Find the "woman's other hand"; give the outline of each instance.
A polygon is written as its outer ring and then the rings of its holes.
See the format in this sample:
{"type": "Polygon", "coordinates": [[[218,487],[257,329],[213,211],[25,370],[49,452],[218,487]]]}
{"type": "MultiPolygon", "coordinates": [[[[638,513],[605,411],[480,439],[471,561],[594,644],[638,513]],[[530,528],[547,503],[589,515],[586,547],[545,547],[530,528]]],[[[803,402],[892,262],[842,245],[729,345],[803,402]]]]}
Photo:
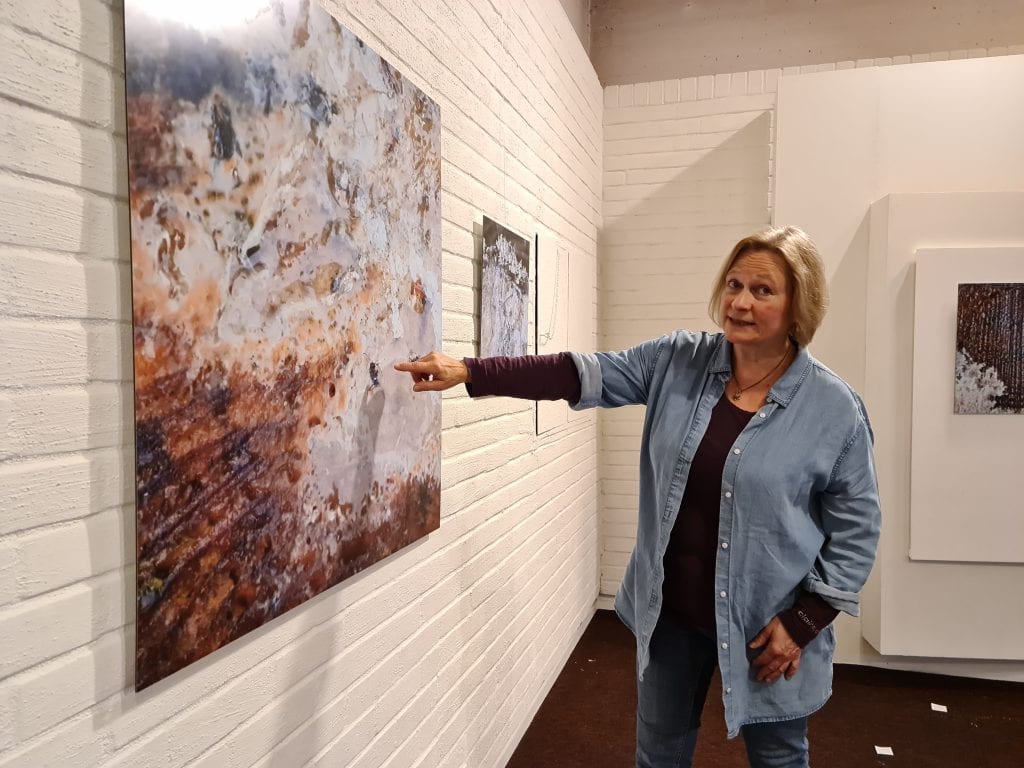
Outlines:
{"type": "Polygon", "coordinates": [[[409,362],[399,362],[394,364],[395,370],[411,373],[414,383],[413,390],[418,392],[427,391],[440,391],[469,382],[470,378],[468,367],[463,361],[454,359],[435,351],[409,362]]]}
{"type": "Polygon", "coordinates": [[[793,640],[778,617],[774,617],[757,635],[749,644],[750,649],[764,648],[752,661],[756,671],[756,679],[760,682],[773,683],[784,675],[787,680],[791,679],[799,669],[801,654],[801,649],[793,640]]]}

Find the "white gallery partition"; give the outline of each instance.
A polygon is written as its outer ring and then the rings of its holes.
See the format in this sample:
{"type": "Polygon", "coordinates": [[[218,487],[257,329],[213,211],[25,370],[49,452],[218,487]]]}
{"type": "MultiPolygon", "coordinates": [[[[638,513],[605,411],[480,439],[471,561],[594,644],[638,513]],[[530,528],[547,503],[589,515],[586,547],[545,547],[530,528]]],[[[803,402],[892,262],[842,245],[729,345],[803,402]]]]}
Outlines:
{"type": "MultiPolygon", "coordinates": [[[[1024,117],[1024,56],[1010,56],[794,76],[780,80],[777,120],[775,220],[803,225],[823,248],[833,289],[833,308],[812,350],[863,393],[873,424],[884,519],[878,562],[864,595],[863,618],[840,626],[848,647],[854,630],[866,639],[853,658],[867,664],[1014,680],[1024,680],[1024,567],[996,548],[962,558],[979,562],[924,561],[911,559],[911,478],[915,396],[923,384],[914,381],[914,358],[950,341],[915,333],[915,265],[927,249],[1000,249],[1024,247],[1024,117]]],[[[993,540],[989,525],[1010,525],[1006,535],[1020,535],[1021,528],[973,509],[943,509],[932,522],[947,528],[937,538],[972,537],[993,540]]],[[[1021,416],[991,416],[1010,420],[987,445],[955,446],[956,450],[984,451],[995,457],[1019,450],[1020,437],[994,438],[1005,431],[1015,434],[1024,426],[1021,416]]],[[[986,502],[1020,507],[1013,475],[996,479],[1003,485],[986,489],[986,502]]],[[[964,281],[973,282],[970,265],[962,265],[964,281]]]]}
{"type": "MultiPolygon", "coordinates": [[[[1019,447],[1024,445],[1024,414],[1006,405],[1003,413],[992,412],[1008,388],[985,359],[973,360],[964,353],[958,358],[958,333],[967,333],[971,326],[998,326],[990,342],[1019,364],[1019,347],[1024,338],[1024,321],[1007,297],[1019,297],[1024,289],[1024,247],[921,248],[914,255],[914,326],[913,393],[910,487],[910,558],[914,560],[1024,564],[1024,519],[1016,492],[1006,493],[1015,483],[1021,467],[1019,447]],[[959,286],[975,294],[988,293],[990,298],[974,309],[976,316],[968,316],[974,301],[961,308],[959,302],[966,299],[959,286]],[[991,311],[1007,303],[1010,313],[991,311]]],[[[1019,196],[1007,195],[1011,215],[1020,210],[1019,196]]],[[[954,196],[968,206],[981,202],[975,194],[954,196]]],[[[1005,399],[1016,403],[1015,394],[1005,399]]]]}

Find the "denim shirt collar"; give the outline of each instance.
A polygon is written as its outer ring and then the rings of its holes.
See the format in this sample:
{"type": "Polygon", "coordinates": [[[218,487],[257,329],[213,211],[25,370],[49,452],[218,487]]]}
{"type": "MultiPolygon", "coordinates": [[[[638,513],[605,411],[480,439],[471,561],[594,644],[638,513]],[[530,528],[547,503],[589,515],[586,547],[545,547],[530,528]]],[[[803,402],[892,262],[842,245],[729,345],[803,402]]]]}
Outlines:
{"type": "MultiPolygon", "coordinates": [[[[767,394],[766,400],[775,402],[783,407],[787,407],[806,377],[811,367],[812,359],[806,347],[798,346],[796,357],[780,378],[776,381],[767,394]]],[[[722,335],[720,344],[714,355],[710,369],[711,373],[722,375],[726,378],[732,374],[731,362],[732,344],[722,335]]]]}

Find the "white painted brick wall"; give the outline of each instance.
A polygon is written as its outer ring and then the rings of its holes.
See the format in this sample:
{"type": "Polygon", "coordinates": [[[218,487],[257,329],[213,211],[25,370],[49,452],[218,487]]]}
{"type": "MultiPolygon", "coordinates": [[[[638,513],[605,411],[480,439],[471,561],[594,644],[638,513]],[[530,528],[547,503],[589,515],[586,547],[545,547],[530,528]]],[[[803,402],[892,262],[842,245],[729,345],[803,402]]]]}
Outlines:
{"type": "MultiPolygon", "coordinates": [[[[445,393],[443,410],[442,525],[439,531],[141,694],[132,692],[134,629],[134,539],[130,295],[121,5],[103,0],[1,0],[0,16],[0,505],[0,766],[149,766],[499,766],[504,765],[590,617],[598,587],[598,433],[594,414],[573,420],[562,431],[537,439],[532,403],[496,399],[474,402],[460,392],[445,393]]],[[[395,0],[352,0],[330,4],[337,17],[438,101],[442,107],[443,345],[450,355],[474,355],[479,326],[475,228],[485,213],[524,233],[547,229],[596,271],[603,168],[602,90],[560,4],[539,0],[443,0],[425,5],[395,0]]],[[[592,320],[588,348],[596,346],[596,295],[574,312],[592,320]]]]}
{"type": "MultiPolygon", "coordinates": [[[[1024,54],[1024,46],[884,58],[711,75],[659,82],[608,86],[603,93],[604,148],[603,205],[604,222],[599,246],[599,347],[618,350],[679,328],[698,331],[715,329],[707,314],[707,301],[716,270],[737,239],[771,222],[775,104],[780,77],[803,73],[992,55],[1024,54]]],[[[608,605],[618,588],[635,541],[638,486],[637,464],[643,412],[638,408],[626,408],[600,413],[601,487],[601,605],[608,605]]]]}

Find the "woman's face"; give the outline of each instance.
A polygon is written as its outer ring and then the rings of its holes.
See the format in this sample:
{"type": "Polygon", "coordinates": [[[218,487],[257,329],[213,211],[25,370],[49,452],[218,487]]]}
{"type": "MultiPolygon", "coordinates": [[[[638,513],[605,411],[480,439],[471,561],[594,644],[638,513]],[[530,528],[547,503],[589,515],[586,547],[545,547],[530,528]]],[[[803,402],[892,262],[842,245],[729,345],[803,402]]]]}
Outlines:
{"type": "Polygon", "coordinates": [[[728,272],[721,300],[721,310],[726,338],[733,344],[770,349],[783,346],[792,324],[790,285],[788,267],[778,254],[768,251],[751,251],[738,258],[728,272]]]}

